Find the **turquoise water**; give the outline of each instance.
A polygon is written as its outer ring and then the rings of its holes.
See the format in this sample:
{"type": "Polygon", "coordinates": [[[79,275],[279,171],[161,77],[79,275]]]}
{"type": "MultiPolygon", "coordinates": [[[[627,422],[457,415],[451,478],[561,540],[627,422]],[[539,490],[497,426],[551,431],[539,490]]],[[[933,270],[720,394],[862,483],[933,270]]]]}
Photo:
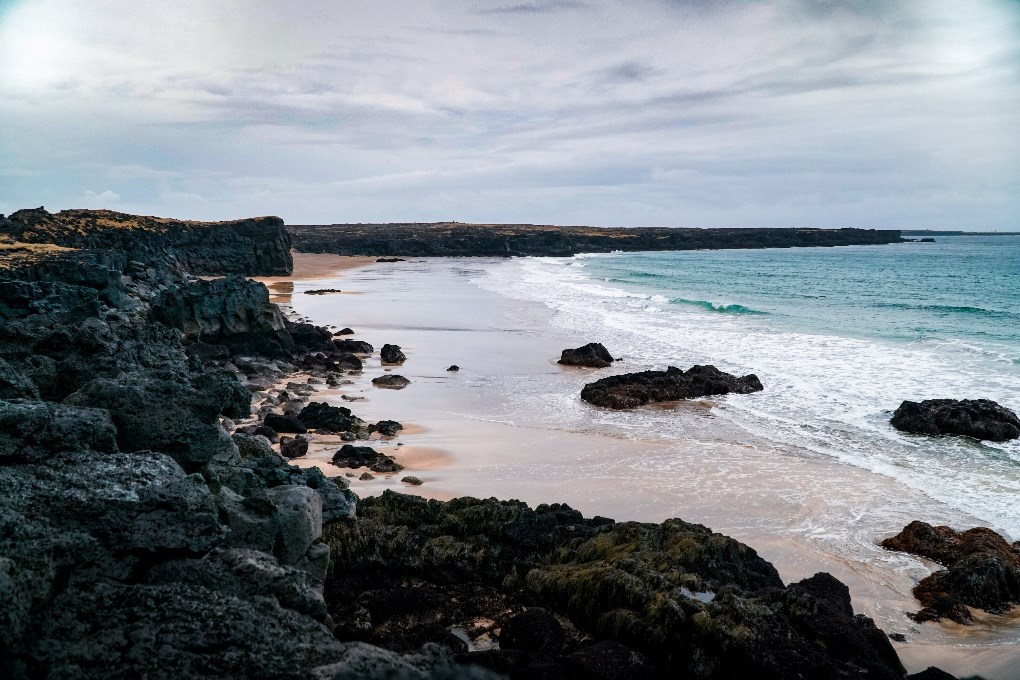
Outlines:
{"type": "Polygon", "coordinates": [[[955,236],[940,238],[936,243],[836,248],[748,250],[626,254],[588,261],[592,276],[636,290],[668,296],[671,304],[690,306],[725,314],[760,314],[772,316],[773,323],[811,331],[907,341],[941,340],[974,343],[1001,355],[1002,360],[1020,363],[1020,236],[955,236]]]}
{"type": "MultiPolygon", "coordinates": [[[[888,424],[891,413],[904,399],[989,398],[1020,412],[1020,236],[955,236],[938,238],[938,243],[856,247],[606,254],[561,258],[526,258],[493,267],[482,285],[507,295],[542,302],[554,312],[551,323],[573,336],[604,343],[620,361],[612,372],[710,363],[735,374],[756,373],[766,387],[762,394],[714,399],[713,416],[719,438],[770,446],[785,455],[823,456],[882,475],[923,493],[964,523],[980,522],[1020,539],[1020,444],[903,435],[888,424]]],[[[557,413],[619,437],[690,438],[699,425],[683,414],[650,410],[603,412],[570,402],[576,413],[557,413]]]]}

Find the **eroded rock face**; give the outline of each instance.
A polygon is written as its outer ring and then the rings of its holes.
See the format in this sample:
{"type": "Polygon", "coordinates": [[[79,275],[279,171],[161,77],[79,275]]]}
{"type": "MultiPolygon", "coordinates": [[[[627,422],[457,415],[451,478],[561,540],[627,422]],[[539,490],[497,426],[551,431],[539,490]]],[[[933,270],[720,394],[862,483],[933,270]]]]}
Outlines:
{"type": "Polygon", "coordinates": [[[600,343],[589,343],[581,347],[573,349],[564,349],[561,354],[561,357],[557,363],[565,365],[588,367],[597,368],[602,368],[610,366],[614,360],[612,356],[604,346],[600,343]]]}
{"type": "MultiPolygon", "coordinates": [[[[825,574],[785,588],[775,569],[748,547],[703,527],[673,519],[658,525],[585,518],[565,505],[530,507],[520,502],[462,498],[443,503],[388,492],[361,502],[358,523],[328,526],[325,537],[336,559],[333,588],[351,597],[387,582],[405,598],[464,583],[490,586],[510,600],[491,599],[486,614],[503,623],[522,610],[513,606],[518,596],[564,618],[599,642],[616,643],[582,655],[580,641],[568,637],[559,653],[585,667],[617,658],[667,676],[710,678],[750,677],[803,678],[853,677],[863,672],[874,678],[901,678],[904,672],[884,634],[867,618],[853,615],[846,587],[825,574]]],[[[368,631],[388,621],[386,610],[361,611],[333,601],[331,611],[339,626],[366,616],[368,631]]],[[[512,672],[530,666],[535,659],[502,652],[478,656],[480,665],[512,672]]],[[[424,620],[414,628],[418,635],[428,635],[424,620]]],[[[521,644],[541,648],[546,644],[541,640],[521,644]]],[[[472,652],[458,658],[470,664],[472,652]]]]}
{"type": "Polygon", "coordinates": [[[944,617],[965,624],[972,623],[972,617],[966,607],[973,607],[992,613],[1003,613],[1020,603],[1020,543],[1011,544],[991,529],[979,527],[960,532],[945,526],[934,526],[915,520],[905,527],[900,533],[881,542],[883,547],[916,555],[932,560],[946,567],[923,579],[912,591],[924,608],[913,617],[918,621],[937,620],[944,617]]]}
{"type": "Polygon", "coordinates": [[[584,386],[581,393],[582,400],[601,407],[616,409],[627,409],[653,403],[720,395],[731,393],[746,394],[760,391],[764,389],[758,378],[753,374],[739,377],[720,371],[712,365],[691,367],[687,372],[673,366],[664,371],[646,371],[607,377],[584,386]]]}
{"type": "Polygon", "coordinates": [[[17,400],[13,401],[0,401],[0,462],[39,462],[56,452],[88,450],[111,453],[118,450],[116,437],[117,432],[109,412],[105,409],[81,408],[47,402],[17,400]]]}
{"type": "Polygon", "coordinates": [[[905,401],[897,408],[890,422],[895,428],[906,432],[936,436],[943,435],[959,435],[999,442],[1020,438],[1020,420],[1015,413],[993,401],[985,399],[971,400],[936,399],[919,402],[905,401]]]}

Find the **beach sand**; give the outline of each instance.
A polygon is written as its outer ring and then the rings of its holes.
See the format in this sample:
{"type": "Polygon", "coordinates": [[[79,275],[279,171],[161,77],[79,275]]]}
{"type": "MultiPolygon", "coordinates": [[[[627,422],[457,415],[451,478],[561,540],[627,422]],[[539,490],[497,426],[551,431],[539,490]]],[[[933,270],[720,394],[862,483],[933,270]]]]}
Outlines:
{"type": "MultiPolygon", "coordinates": [[[[471,259],[376,263],[374,259],[296,254],[294,278],[265,279],[279,301],[318,325],[352,326],[358,338],[379,347],[386,342],[400,345],[409,358],[403,366],[381,367],[376,351],[352,386],[318,392],[313,398],[348,407],[369,422],[392,418],[408,425],[396,438],[374,438],[372,445],[406,467],[406,471],[365,481],[351,478],[352,490],[363,496],[389,489],[443,500],[464,495],[521,499],[531,504],[563,501],[589,515],[657,522],[673,516],[700,523],[748,544],[775,565],[786,583],[826,570],[849,586],[856,612],[870,616],[889,633],[903,633],[908,642],[894,644],[911,673],[935,664],[956,675],[980,674],[990,680],[1020,679],[1017,617],[984,617],[973,627],[913,623],[904,614],[919,608],[909,589],[938,565],[880,549],[876,543],[918,517],[934,521],[951,516],[927,497],[889,478],[803,451],[789,450],[721,428],[712,411],[725,406],[709,401],[662,406],[690,424],[690,436],[681,440],[657,438],[654,430],[615,435],[601,430],[576,399],[580,386],[598,372],[557,366],[559,351],[597,338],[568,337],[553,326],[550,311],[535,303],[512,300],[479,288],[470,281],[484,275],[485,261],[471,259]],[[385,372],[399,373],[413,381],[403,390],[373,388],[370,379],[385,372]],[[560,396],[562,408],[551,408],[534,397],[545,392],[560,396]],[[304,290],[339,287],[345,294],[310,296],[304,290]],[[405,474],[423,479],[422,487],[399,482],[405,474]],[[461,366],[459,373],[445,370],[452,363],[461,366]],[[362,400],[343,401],[343,394],[362,400]]],[[[302,466],[318,465],[329,476],[346,473],[328,462],[341,442],[319,437],[306,457],[291,461],[302,466]]]]}

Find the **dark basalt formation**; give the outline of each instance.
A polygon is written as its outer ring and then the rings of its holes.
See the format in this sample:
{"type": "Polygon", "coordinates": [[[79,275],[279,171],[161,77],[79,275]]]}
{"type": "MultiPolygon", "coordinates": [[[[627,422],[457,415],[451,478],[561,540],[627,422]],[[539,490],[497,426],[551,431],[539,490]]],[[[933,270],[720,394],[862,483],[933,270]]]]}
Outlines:
{"type": "Polygon", "coordinates": [[[334,340],[335,347],[340,351],[358,354],[373,354],[374,348],[369,342],[347,339],[342,340],[334,340]]]}
{"type": "Polygon", "coordinates": [[[991,400],[984,399],[970,400],[936,399],[919,402],[905,401],[896,409],[890,422],[896,428],[905,432],[935,436],[944,435],[959,435],[999,442],[1020,438],[1020,420],[1015,413],[991,400]]]}
{"type": "Polygon", "coordinates": [[[406,361],[406,357],[398,345],[388,344],[384,344],[380,352],[380,359],[383,364],[402,364],[406,361]]]}
{"type": "Polygon", "coordinates": [[[0,234],[19,243],[52,245],[118,255],[124,268],[130,261],[144,268],[175,263],[194,275],[218,275],[235,274],[273,276],[291,274],[293,267],[290,236],[279,217],[266,217],[220,222],[193,222],[129,215],[106,210],[67,210],[55,213],[39,208],[18,211],[0,221],[0,234]]]}
{"type": "Polygon", "coordinates": [[[302,252],[348,255],[457,256],[569,256],[581,253],[624,251],[643,251],[860,245],[898,243],[903,241],[898,230],[832,229],[711,229],[673,228],[616,228],[515,224],[472,224],[446,222],[441,223],[338,224],[289,226],[295,248],[302,252]]]}
{"type": "Polygon", "coordinates": [[[581,399],[597,406],[615,409],[628,409],[651,403],[672,401],[733,393],[747,394],[763,390],[763,386],[754,374],[739,377],[720,371],[712,365],[693,367],[686,372],[674,367],[668,367],[666,371],[646,371],[607,377],[585,385],[581,393],[581,399]]]}
{"type": "Polygon", "coordinates": [[[557,363],[565,365],[588,367],[597,368],[602,368],[610,366],[614,360],[612,356],[604,346],[600,343],[589,343],[581,347],[573,349],[564,349],[557,363]]]}
{"type": "Polygon", "coordinates": [[[943,565],[946,569],[935,572],[918,583],[912,591],[925,608],[911,616],[919,621],[937,620],[944,617],[966,625],[973,621],[967,606],[998,614],[1004,613],[1020,603],[1020,542],[1011,544],[991,529],[979,527],[960,532],[945,526],[933,526],[916,520],[905,527],[900,533],[881,542],[883,547],[924,557],[943,565]]]}
{"type": "Polygon", "coordinates": [[[461,368],[457,365],[455,364],[448,367],[447,371],[452,372],[458,372],[461,368]]]}
{"type": "Polygon", "coordinates": [[[395,436],[397,432],[403,429],[403,425],[397,421],[389,420],[384,420],[368,426],[368,430],[369,434],[377,432],[384,436],[395,436]]]}
{"type": "Polygon", "coordinates": [[[392,458],[381,453],[370,447],[345,444],[334,455],[331,461],[333,465],[344,468],[357,469],[361,467],[368,467],[371,471],[379,473],[389,473],[401,471],[403,467],[395,462],[392,458]]]}
{"type": "Polygon", "coordinates": [[[410,380],[402,376],[395,374],[386,374],[372,379],[372,384],[380,388],[397,389],[401,389],[410,384],[410,380]]]}
{"type": "Polygon", "coordinates": [[[906,675],[885,635],[868,618],[853,615],[847,588],[826,573],[785,587],[774,568],[748,547],[704,527],[673,519],[657,525],[586,517],[564,505],[529,507],[522,502],[460,498],[446,503],[386,492],[381,496],[360,501],[358,523],[337,523],[324,530],[336,563],[326,589],[331,618],[351,636],[395,649],[413,648],[427,641],[462,648],[458,660],[514,677],[605,677],[598,671],[614,663],[643,677],[737,678],[822,678],[845,677],[900,678],[906,675]],[[468,652],[464,640],[448,641],[449,630],[460,630],[477,650],[499,629],[500,650],[468,652]],[[557,623],[568,622],[569,635],[557,623]]]}

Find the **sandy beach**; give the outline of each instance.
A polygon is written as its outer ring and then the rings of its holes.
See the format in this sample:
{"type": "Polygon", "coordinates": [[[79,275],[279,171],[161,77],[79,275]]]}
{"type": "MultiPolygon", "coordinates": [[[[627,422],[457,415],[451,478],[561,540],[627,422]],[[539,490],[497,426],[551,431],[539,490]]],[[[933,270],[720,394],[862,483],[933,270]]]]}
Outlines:
{"type": "MultiPolygon", "coordinates": [[[[849,586],[856,611],[874,618],[879,626],[908,640],[894,644],[908,670],[915,672],[934,664],[960,676],[979,674],[990,680],[1020,679],[1020,654],[1016,647],[1020,615],[1000,617],[980,615],[975,626],[915,623],[904,615],[919,608],[909,589],[938,565],[882,550],[876,543],[914,519],[939,522],[960,518],[923,495],[888,477],[801,451],[783,449],[722,426],[712,413],[725,405],[708,401],[659,407],[688,425],[684,439],[663,438],[653,428],[627,436],[611,435],[597,427],[598,416],[576,405],[579,388],[596,374],[589,369],[570,369],[555,364],[561,350],[599,338],[569,337],[550,323],[552,311],[534,303],[506,298],[479,288],[473,281],[483,276],[489,261],[462,258],[377,264],[374,259],[297,254],[294,277],[265,279],[278,303],[316,324],[353,328],[359,341],[399,344],[408,358],[404,366],[381,366],[377,352],[365,360],[364,374],[338,389],[321,389],[312,398],[348,407],[365,420],[395,419],[406,425],[396,438],[373,435],[372,445],[405,466],[405,471],[364,481],[351,477],[352,489],[363,497],[391,489],[442,500],[460,496],[517,498],[530,503],[565,502],[589,515],[657,522],[673,516],[700,523],[748,544],[776,566],[786,583],[826,570],[849,586]],[[408,377],[412,383],[403,390],[377,389],[369,380],[387,371],[408,377]],[[306,295],[306,290],[338,288],[342,294],[306,295]],[[425,482],[417,487],[399,481],[406,474],[425,482]],[[459,373],[446,370],[452,363],[461,366],[459,373]]],[[[341,441],[317,436],[307,456],[292,461],[302,466],[319,466],[329,475],[343,473],[328,461],[341,441]]]]}

